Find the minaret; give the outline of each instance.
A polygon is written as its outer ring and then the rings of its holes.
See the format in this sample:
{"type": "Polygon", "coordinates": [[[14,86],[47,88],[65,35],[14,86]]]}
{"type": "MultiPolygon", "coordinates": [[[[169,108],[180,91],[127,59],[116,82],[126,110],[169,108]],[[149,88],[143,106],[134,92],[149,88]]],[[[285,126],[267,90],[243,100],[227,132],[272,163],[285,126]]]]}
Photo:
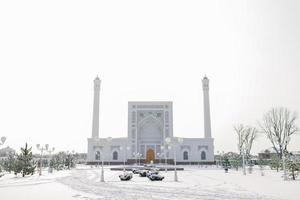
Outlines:
{"type": "Polygon", "coordinates": [[[98,76],[97,76],[94,81],[94,97],[93,112],[93,116],[92,133],[92,138],[98,138],[99,136],[99,112],[100,94],[100,87],[101,81],[98,76]]]}
{"type": "Polygon", "coordinates": [[[202,80],[203,91],[203,95],[204,111],[204,126],[205,138],[211,138],[211,128],[210,111],[209,94],[209,79],[205,76],[202,80]]]}

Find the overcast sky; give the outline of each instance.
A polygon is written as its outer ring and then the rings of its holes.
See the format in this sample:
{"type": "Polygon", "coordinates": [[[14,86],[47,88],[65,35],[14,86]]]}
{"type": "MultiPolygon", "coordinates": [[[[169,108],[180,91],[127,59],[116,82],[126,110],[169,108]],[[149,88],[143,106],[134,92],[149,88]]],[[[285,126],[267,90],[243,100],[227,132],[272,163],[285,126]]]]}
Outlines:
{"type": "MultiPolygon", "coordinates": [[[[266,112],[272,107],[283,106],[300,113],[300,1],[240,1],[198,1],[140,1],[62,1],[0,1],[0,136],[7,136],[6,145],[19,149],[26,142],[34,146],[38,143],[44,144],[48,143],[60,150],[87,151],[87,138],[91,136],[92,123],[93,81],[97,74],[102,80],[100,114],[100,137],[127,137],[127,101],[173,101],[174,127],[174,135],[186,137],[203,137],[203,97],[201,80],[205,74],[210,80],[210,91],[212,130],[212,135],[215,139],[215,150],[237,151],[237,139],[232,126],[238,123],[256,126],[266,112]]],[[[271,146],[262,134],[254,147],[254,153],[271,146]]],[[[291,150],[300,150],[300,135],[292,138],[291,150]]],[[[296,122],[300,127],[300,118],[296,122]]]]}

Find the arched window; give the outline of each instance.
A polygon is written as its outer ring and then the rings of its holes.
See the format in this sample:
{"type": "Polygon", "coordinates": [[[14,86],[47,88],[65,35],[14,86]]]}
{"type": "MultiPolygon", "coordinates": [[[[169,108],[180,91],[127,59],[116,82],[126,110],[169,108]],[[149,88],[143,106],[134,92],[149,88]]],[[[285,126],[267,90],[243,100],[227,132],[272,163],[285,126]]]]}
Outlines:
{"type": "Polygon", "coordinates": [[[206,153],[207,152],[203,151],[201,153],[201,160],[206,160],[206,153]]]}
{"type": "Polygon", "coordinates": [[[185,151],[183,153],[183,160],[188,160],[188,153],[189,152],[185,151]]]}
{"type": "Polygon", "coordinates": [[[118,160],[118,153],[119,152],[115,151],[113,153],[113,160],[118,160]]]}
{"type": "Polygon", "coordinates": [[[100,160],[100,151],[96,151],[95,156],[95,160],[100,160]]]}

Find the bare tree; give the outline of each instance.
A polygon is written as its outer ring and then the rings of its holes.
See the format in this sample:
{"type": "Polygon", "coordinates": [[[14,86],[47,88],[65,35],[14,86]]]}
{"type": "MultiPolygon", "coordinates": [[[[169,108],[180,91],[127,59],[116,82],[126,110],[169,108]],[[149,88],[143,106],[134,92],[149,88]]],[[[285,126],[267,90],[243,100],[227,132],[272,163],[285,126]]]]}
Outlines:
{"type": "Polygon", "coordinates": [[[273,148],[276,152],[280,159],[282,158],[282,153],[287,150],[288,143],[286,138],[290,138],[290,136],[298,132],[299,130],[295,123],[295,122],[297,118],[296,113],[292,113],[286,108],[272,108],[271,110],[264,115],[262,123],[260,123],[260,127],[261,127],[263,133],[265,133],[267,137],[272,144],[273,148]]]}
{"type": "Polygon", "coordinates": [[[242,154],[244,142],[245,140],[244,141],[245,135],[244,137],[245,133],[245,128],[243,124],[237,124],[239,125],[235,125],[234,128],[235,131],[238,137],[238,147],[239,155],[241,156],[242,154]]]}
{"type": "Polygon", "coordinates": [[[249,126],[245,128],[244,133],[245,131],[244,136],[244,142],[243,142],[245,147],[246,155],[247,160],[250,159],[252,146],[253,146],[253,143],[256,139],[258,135],[258,129],[254,127],[249,126]]]}
{"type": "Polygon", "coordinates": [[[238,150],[240,155],[242,155],[243,148],[244,148],[246,155],[247,159],[250,157],[251,151],[253,144],[254,140],[257,138],[258,134],[258,130],[254,127],[248,126],[244,126],[243,124],[239,124],[239,125],[234,126],[234,129],[237,134],[238,138],[238,150]]]}

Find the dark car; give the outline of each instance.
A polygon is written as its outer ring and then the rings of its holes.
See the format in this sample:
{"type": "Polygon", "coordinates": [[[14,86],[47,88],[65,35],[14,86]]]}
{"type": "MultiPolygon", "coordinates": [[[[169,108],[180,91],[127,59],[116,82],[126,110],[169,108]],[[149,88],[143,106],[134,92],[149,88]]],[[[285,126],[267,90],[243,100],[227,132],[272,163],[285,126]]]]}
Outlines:
{"type": "Polygon", "coordinates": [[[150,170],[146,172],[146,176],[148,177],[153,174],[158,174],[158,171],[156,170],[150,170]]]}
{"type": "Polygon", "coordinates": [[[132,173],[128,173],[126,172],[123,174],[119,175],[120,180],[123,181],[127,181],[131,180],[133,176],[132,177],[132,173]]]}
{"type": "Polygon", "coordinates": [[[139,174],[140,170],[138,169],[132,169],[133,174],[139,174]]]}
{"type": "Polygon", "coordinates": [[[147,171],[145,170],[141,170],[140,169],[139,174],[141,177],[146,177],[147,175],[147,171]]]}
{"type": "Polygon", "coordinates": [[[152,181],[162,181],[164,178],[165,177],[159,174],[152,174],[147,177],[152,181]]]}

